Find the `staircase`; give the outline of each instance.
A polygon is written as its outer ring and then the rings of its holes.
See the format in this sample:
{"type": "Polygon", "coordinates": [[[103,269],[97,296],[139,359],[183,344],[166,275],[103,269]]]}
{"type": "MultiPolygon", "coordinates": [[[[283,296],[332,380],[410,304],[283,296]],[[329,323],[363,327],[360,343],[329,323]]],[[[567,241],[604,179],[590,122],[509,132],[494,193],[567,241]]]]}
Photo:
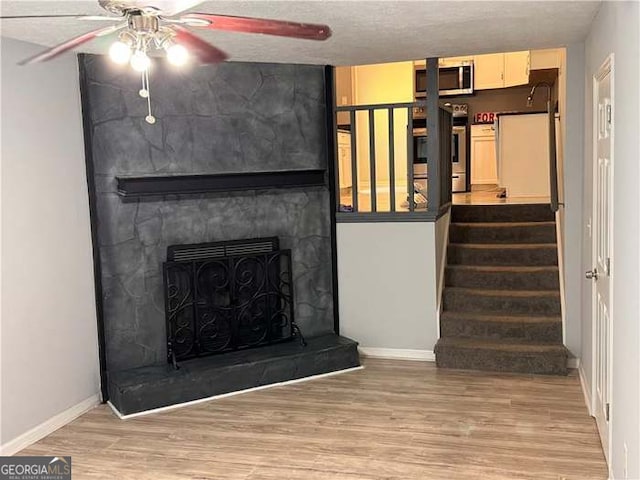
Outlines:
{"type": "Polygon", "coordinates": [[[441,337],[434,348],[438,367],[528,373],[567,375],[567,352],[562,342],[562,329],[555,219],[549,205],[540,204],[522,205],[456,205],[452,207],[441,321],[441,337]]]}

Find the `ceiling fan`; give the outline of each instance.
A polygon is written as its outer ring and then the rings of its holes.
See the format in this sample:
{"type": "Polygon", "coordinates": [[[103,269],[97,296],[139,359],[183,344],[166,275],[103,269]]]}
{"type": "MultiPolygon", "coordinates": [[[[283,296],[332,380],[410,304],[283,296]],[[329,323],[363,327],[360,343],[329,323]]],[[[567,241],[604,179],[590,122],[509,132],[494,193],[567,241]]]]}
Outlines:
{"type": "Polygon", "coordinates": [[[140,96],[147,99],[149,111],[146,121],[152,124],[156,120],[151,114],[148,73],[151,63],[148,52],[165,50],[167,59],[170,63],[177,66],[184,65],[193,56],[200,64],[215,64],[228,59],[227,54],[191,32],[188,28],[195,28],[271,35],[310,40],[325,40],[331,36],[331,29],[326,25],[302,23],[278,20],[200,13],[179,14],[199,4],[202,0],[98,0],[99,5],[111,15],[100,16],[82,15],[34,15],[2,16],[0,19],[35,18],[74,18],[80,20],[89,20],[115,22],[115,24],[90,31],[46,50],[19,63],[23,65],[50,60],[93,39],[118,32],[118,40],[110,46],[109,55],[114,62],[122,65],[129,63],[134,70],[142,74],[142,87],[139,92],[140,96]]]}

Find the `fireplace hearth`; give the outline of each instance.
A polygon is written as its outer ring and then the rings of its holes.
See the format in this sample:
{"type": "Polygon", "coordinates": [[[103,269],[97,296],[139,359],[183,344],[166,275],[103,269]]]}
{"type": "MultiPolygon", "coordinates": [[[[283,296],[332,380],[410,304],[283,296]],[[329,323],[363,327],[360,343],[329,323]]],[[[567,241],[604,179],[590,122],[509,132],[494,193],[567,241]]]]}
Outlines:
{"type": "Polygon", "coordinates": [[[169,246],[167,260],[164,265],[165,307],[167,326],[167,359],[177,367],[177,362],[191,358],[262,346],[292,340],[297,335],[304,344],[304,339],[294,320],[291,250],[279,250],[279,242],[277,237],[169,246]]]}
{"type": "Polygon", "coordinates": [[[127,415],[213,396],[360,366],[357,343],[347,338],[331,333],[304,339],[294,319],[292,250],[280,248],[278,236],[252,239],[167,246],[167,259],[163,266],[168,363],[110,372],[109,377],[110,400],[120,414],[127,415]]]}

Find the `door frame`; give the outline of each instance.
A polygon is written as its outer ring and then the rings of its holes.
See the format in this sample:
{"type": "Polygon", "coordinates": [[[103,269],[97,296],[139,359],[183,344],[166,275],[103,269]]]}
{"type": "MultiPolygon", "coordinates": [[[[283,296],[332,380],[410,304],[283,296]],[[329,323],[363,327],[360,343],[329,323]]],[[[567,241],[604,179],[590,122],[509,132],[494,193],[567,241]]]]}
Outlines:
{"type": "MultiPolygon", "coordinates": [[[[594,222],[596,217],[597,201],[598,135],[598,83],[608,72],[610,79],[610,91],[612,118],[610,137],[610,160],[611,166],[610,173],[611,185],[613,185],[615,174],[614,148],[615,128],[614,116],[615,112],[614,69],[614,54],[610,53],[592,77],[592,154],[591,158],[592,176],[591,235],[591,255],[589,269],[593,268],[596,251],[596,235],[594,222]]],[[[608,351],[608,388],[610,409],[607,433],[608,436],[606,458],[610,466],[612,451],[612,419],[615,414],[612,389],[613,353],[614,284],[613,277],[616,270],[611,268],[609,286],[609,328],[608,351]]],[[[596,282],[590,282],[591,308],[592,347],[591,364],[591,413],[595,417],[596,410],[596,379],[597,371],[596,344],[597,321],[596,320],[597,310],[595,290],[596,282]]],[[[615,210],[613,188],[611,188],[609,201],[610,205],[609,226],[609,257],[612,264],[614,257],[614,242],[613,229],[615,210]]]]}

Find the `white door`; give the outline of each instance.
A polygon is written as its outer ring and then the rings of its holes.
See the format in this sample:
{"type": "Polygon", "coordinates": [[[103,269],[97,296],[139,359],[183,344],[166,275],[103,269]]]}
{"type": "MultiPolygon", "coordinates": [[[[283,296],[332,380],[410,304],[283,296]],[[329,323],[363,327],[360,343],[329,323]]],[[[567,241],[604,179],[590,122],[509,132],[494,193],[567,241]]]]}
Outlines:
{"type": "Polygon", "coordinates": [[[611,393],[612,361],[612,297],[611,286],[612,228],[613,204],[612,199],[613,147],[612,63],[610,58],[601,68],[594,79],[594,149],[593,230],[592,234],[593,246],[593,270],[586,273],[593,281],[593,332],[594,344],[593,357],[594,413],[606,459],[610,461],[610,425],[612,404],[611,393]]]}

